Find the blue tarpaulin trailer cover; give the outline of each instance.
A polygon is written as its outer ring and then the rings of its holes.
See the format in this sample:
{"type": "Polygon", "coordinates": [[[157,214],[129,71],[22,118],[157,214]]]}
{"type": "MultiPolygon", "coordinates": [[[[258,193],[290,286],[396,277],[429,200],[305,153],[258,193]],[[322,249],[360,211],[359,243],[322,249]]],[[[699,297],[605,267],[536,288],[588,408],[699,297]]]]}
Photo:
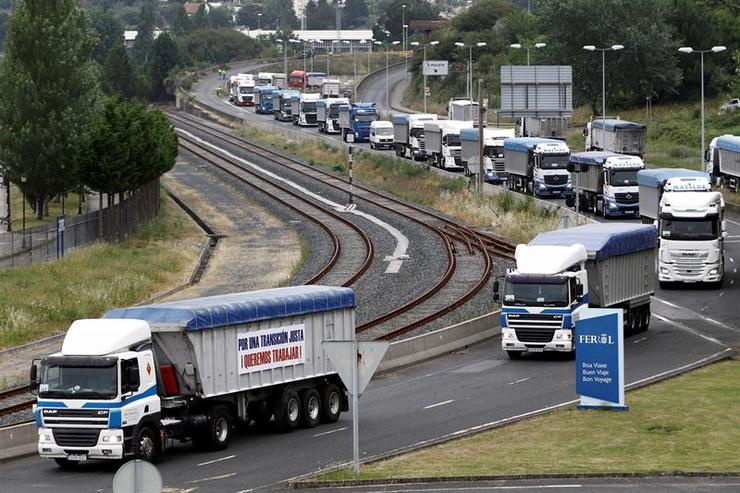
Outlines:
{"type": "Polygon", "coordinates": [[[533,137],[521,137],[519,138],[512,138],[504,140],[504,149],[522,152],[527,152],[540,144],[564,144],[561,140],[543,138],[533,137]]]}
{"type": "Polygon", "coordinates": [[[230,325],[241,324],[264,320],[304,315],[314,313],[355,307],[355,294],[352,289],[339,287],[312,285],[254,291],[177,301],[152,305],[111,310],[105,314],[103,318],[144,320],[152,324],[172,325],[190,331],[194,331],[230,325]]]}
{"type": "Polygon", "coordinates": [[[699,171],[680,168],[659,168],[657,169],[646,169],[638,171],[637,176],[638,185],[646,186],[652,188],[662,187],[669,178],[710,178],[707,173],[699,171]]]}
{"type": "Polygon", "coordinates": [[[602,165],[608,158],[616,156],[625,156],[623,155],[607,151],[586,151],[588,152],[572,153],[569,158],[569,161],[573,163],[584,164],[594,166],[602,165]]]}
{"type": "Polygon", "coordinates": [[[584,245],[590,259],[601,260],[611,257],[640,251],[657,247],[657,235],[656,228],[652,225],[620,223],[607,224],[601,223],[597,223],[541,233],[531,241],[528,245],[555,246],[570,246],[576,244],[584,245]]]}
{"type": "Polygon", "coordinates": [[[716,143],[716,147],[720,149],[727,150],[735,152],[740,152],[740,137],[736,136],[726,135],[718,138],[716,143]]]}
{"type": "Polygon", "coordinates": [[[592,129],[600,129],[604,128],[608,131],[621,130],[625,130],[644,129],[647,127],[645,125],[633,122],[623,120],[615,119],[608,119],[604,120],[600,119],[594,119],[591,123],[592,129]]]}

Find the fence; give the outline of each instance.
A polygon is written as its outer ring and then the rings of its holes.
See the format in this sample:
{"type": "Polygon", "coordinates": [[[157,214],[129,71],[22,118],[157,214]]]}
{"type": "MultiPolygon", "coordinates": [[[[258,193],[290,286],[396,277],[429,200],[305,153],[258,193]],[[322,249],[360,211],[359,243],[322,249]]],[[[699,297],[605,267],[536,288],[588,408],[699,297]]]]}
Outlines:
{"type": "Polygon", "coordinates": [[[24,232],[20,231],[0,233],[0,268],[24,265],[60,256],[74,249],[100,240],[111,241],[124,240],[142,224],[148,222],[158,214],[160,184],[156,180],[129,194],[120,202],[109,205],[102,209],[75,216],[64,217],[63,226],[58,228],[57,223],[28,229],[24,232]]]}

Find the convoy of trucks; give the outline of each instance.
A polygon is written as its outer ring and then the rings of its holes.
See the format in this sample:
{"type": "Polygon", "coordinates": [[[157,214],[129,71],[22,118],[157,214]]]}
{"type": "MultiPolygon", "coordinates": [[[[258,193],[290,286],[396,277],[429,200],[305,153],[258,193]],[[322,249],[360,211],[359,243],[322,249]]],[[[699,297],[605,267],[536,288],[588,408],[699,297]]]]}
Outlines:
{"type": "Polygon", "coordinates": [[[391,120],[393,127],[393,137],[395,144],[395,149],[397,157],[403,157],[417,161],[426,159],[427,154],[426,147],[424,126],[425,122],[433,121],[437,121],[438,118],[436,114],[418,114],[397,114],[392,116],[391,120]]]}
{"type": "Polygon", "coordinates": [[[573,352],[575,348],[574,336],[575,324],[581,310],[586,307],[619,308],[624,310],[624,332],[626,336],[645,330],[649,327],[651,295],[655,292],[657,237],[655,228],[649,225],[618,223],[595,223],[587,225],[541,233],[526,245],[520,243],[515,250],[516,268],[507,274],[501,290],[497,280],[494,284],[494,296],[501,301],[501,347],[513,359],[519,358],[524,352],[573,352]]]}
{"type": "Polygon", "coordinates": [[[643,222],[653,222],[658,230],[660,241],[658,264],[658,278],[662,287],[671,283],[709,283],[719,287],[724,283],[724,241],[727,229],[724,217],[724,202],[721,193],[711,191],[709,176],[705,173],[682,169],[652,169],[639,171],[637,177],[640,193],[640,212],[643,222]]]}
{"type": "Polygon", "coordinates": [[[736,193],[740,192],[740,136],[724,135],[712,139],[708,148],[705,153],[705,166],[706,172],[712,176],[715,182],[727,188],[736,193]]]}
{"type": "Polygon", "coordinates": [[[584,130],[585,144],[585,151],[591,151],[595,150],[610,151],[616,153],[643,156],[646,148],[646,136],[647,130],[645,125],[614,118],[599,119],[593,118],[586,126],[584,130]]]}
{"type": "Polygon", "coordinates": [[[504,153],[505,165],[504,170],[508,175],[507,183],[509,190],[541,196],[549,196],[566,197],[573,194],[570,174],[567,170],[570,153],[569,147],[562,141],[551,139],[529,137],[510,138],[504,141],[504,153]]]}
{"type": "Polygon", "coordinates": [[[303,286],[240,293],[111,310],[101,319],[75,320],[65,336],[61,351],[34,361],[31,372],[32,386],[38,390],[38,399],[32,410],[38,430],[38,451],[41,456],[55,459],[63,468],[90,459],[110,460],[135,457],[151,461],[166,450],[167,443],[189,441],[200,450],[221,450],[229,444],[236,422],[266,424],[272,420],[276,429],[283,431],[335,422],[348,407],[346,388],[322,347],[322,341],[355,339],[355,295],[349,287],[303,286]]]}
{"type": "MultiPolygon", "coordinates": [[[[483,129],[484,146],[483,150],[485,181],[489,183],[500,184],[506,181],[504,154],[504,141],[508,138],[515,138],[515,132],[514,128],[504,128],[488,127],[483,129]]],[[[470,176],[477,175],[479,170],[479,128],[465,128],[460,131],[461,149],[461,156],[465,173],[470,176]]]]}
{"type": "Polygon", "coordinates": [[[346,98],[332,98],[330,99],[319,99],[316,103],[317,113],[318,131],[322,133],[332,134],[336,134],[340,133],[339,120],[339,106],[350,104],[350,100],[346,98]]]}
{"type": "Polygon", "coordinates": [[[352,103],[347,105],[343,105],[339,107],[339,124],[342,134],[342,140],[345,142],[369,142],[370,126],[372,122],[378,120],[378,114],[375,107],[375,103],[352,103]]]}
{"type": "MultiPolygon", "coordinates": [[[[568,169],[575,174],[576,188],[579,195],[579,207],[583,210],[590,210],[607,218],[618,216],[639,217],[639,192],[636,174],[646,166],[640,157],[636,156],[618,154],[606,151],[588,151],[570,155],[568,169]]],[[[567,204],[572,207],[574,199],[569,197],[567,204]]]]}
{"type": "Polygon", "coordinates": [[[461,130],[465,128],[473,128],[473,121],[438,120],[424,122],[424,136],[428,161],[433,166],[452,171],[463,171],[460,134],[461,130]]]}

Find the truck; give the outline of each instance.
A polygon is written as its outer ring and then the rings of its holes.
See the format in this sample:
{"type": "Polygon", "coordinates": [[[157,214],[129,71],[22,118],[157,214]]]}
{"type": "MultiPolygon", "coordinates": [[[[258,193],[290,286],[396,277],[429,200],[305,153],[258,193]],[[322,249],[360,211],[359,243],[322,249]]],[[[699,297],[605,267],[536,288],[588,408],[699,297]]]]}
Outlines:
{"type": "Polygon", "coordinates": [[[273,114],[276,121],[291,122],[293,121],[292,115],[291,98],[300,96],[300,91],[291,89],[283,89],[281,90],[277,90],[272,93],[272,98],[273,114]]]}
{"type": "Polygon", "coordinates": [[[265,86],[256,85],[254,92],[255,98],[256,113],[261,114],[273,114],[272,93],[279,89],[275,87],[267,85],[265,86]]]}
{"type": "Polygon", "coordinates": [[[350,104],[350,100],[346,98],[332,98],[330,99],[319,99],[316,104],[317,114],[318,129],[320,133],[325,133],[329,134],[336,133],[336,134],[340,133],[339,120],[339,106],[350,104]]]}
{"type": "Polygon", "coordinates": [[[324,79],[321,83],[320,95],[322,99],[331,98],[339,98],[341,95],[341,82],[337,79],[324,79]]]}
{"type": "Polygon", "coordinates": [[[565,141],[568,124],[568,119],[564,117],[523,117],[518,120],[517,125],[517,136],[524,137],[536,137],[551,138],[565,141]]]}
{"type": "Polygon", "coordinates": [[[255,82],[257,87],[262,86],[267,86],[272,85],[272,77],[273,73],[263,72],[257,73],[257,77],[255,82]]]}
{"type": "Polygon", "coordinates": [[[306,73],[302,70],[294,70],[289,74],[288,81],[288,86],[291,88],[301,90],[306,87],[306,73]]]}
{"type": "Polygon", "coordinates": [[[438,117],[436,114],[397,114],[392,116],[391,120],[393,127],[393,135],[395,146],[396,156],[415,160],[416,161],[425,160],[427,155],[424,128],[424,123],[430,121],[437,121],[438,117]]]}
{"type": "Polygon", "coordinates": [[[436,120],[436,121],[424,121],[424,135],[426,147],[427,161],[433,166],[452,171],[463,171],[460,135],[461,130],[465,128],[473,128],[473,121],[436,120]]]}
{"type": "MultiPolygon", "coordinates": [[[[489,127],[483,129],[484,149],[483,149],[485,181],[494,184],[501,184],[506,180],[504,156],[504,141],[508,138],[514,138],[516,129],[489,127]]],[[[461,156],[466,175],[470,176],[477,175],[479,170],[479,129],[466,128],[460,131],[461,149],[461,156]]]]}
{"type": "MultiPolygon", "coordinates": [[[[625,155],[604,151],[587,151],[570,154],[568,169],[572,172],[578,171],[576,177],[576,186],[579,197],[579,207],[583,210],[593,210],[596,215],[600,214],[607,218],[622,216],[639,217],[639,190],[637,182],[637,173],[645,167],[643,160],[638,156],[625,155]]],[[[568,206],[573,206],[574,198],[569,198],[566,202],[568,206]]]]}
{"type": "Polygon", "coordinates": [[[327,77],[327,74],[323,72],[306,72],[306,88],[319,88],[324,79],[327,77]]]}
{"type": "Polygon", "coordinates": [[[369,140],[371,149],[394,149],[395,147],[393,135],[393,124],[386,120],[377,120],[372,122],[371,121],[369,140]]]}
{"type": "Polygon", "coordinates": [[[721,287],[724,281],[724,239],[727,235],[727,227],[724,218],[724,202],[721,193],[711,191],[708,175],[691,170],[656,169],[640,171],[637,176],[642,198],[640,208],[644,223],[652,219],[659,235],[658,279],[662,287],[668,287],[673,283],[704,283],[721,287]]]}
{"type": "Polygon", "coordinates": [[[592,118],[584,130],[585,146],[586,151],[600,150],[643,157],[646,149],[646,125],[614,118],[602,119],[592,118]]]}
{"type": "Polygon", "coordinates": [[[378,119],[378,114],[374,103],[353,103],[339,106],[339,124],[344,142],[369,142],[370,124],[378,119]]]}
{"type": "Polygon", "coordinates": [[[460,121],[470,121],[474,122],[474,126],[478,126],[479,114],[479,104],[473,100],[465,98],[452,98],[448,104],[447,116],[449,120],[460,121]]]}
{"type": "Polygon", "coordinates": [[[286,74],[280,73],[273,73],[271,79],[271,85],[280,89],[288,89],[288,82],[286,74]]]}
{"type": "Polygon", "coordinates": [[[291,105],[293,121],[293,125],[304,126],[313,126],[317,125],[317,102],[320,98],[319,94],[315,93],[300,93],[299,97],[293,96],[291,99],[291,105]]]}
{"type": "Polygon", "coordinates": [[[519,359],[524,352],[575,352],[575,326],[581,311],[587,307],[623,309],[624,335],[628,336],[648,329],[651,314],[650,303],[655,290],[657,238],[655,228],[649,225],[621,223],[593,223],[586,225],[541,233],[527,244],[518,244],[515,250],[516,267],[505,275],[501,296],[498,279],[494,283],[494,300],[501,300],[501,346],[511,359],[519,359]]]}
{"type": "Polygon", "coordinates": [[[355,297],[352,289],[326,286],[303,286],[238,293],[110,310],[100,319],[75,320],[65,335],[61,350],[33,362],[30,373],[31,385],[39,394],[32,411],[38,430],[38,451],[41,457],[54,459],[63,468],[91,459],[118,460],[133,457],[151,461],[166,451],[166,445],[190,441],[199,450],[220,450],[228,447],[236,423],[269,424],[281,431],[335,422],[348,407],[347,389],[322,347],[322,341],[355,339],[355,297]]]}
{"type": "Polygon", "coordinates": [[[706,172],[712,176],[714,182],[727,188],[735,192],[740,192],[740,136],[724,135],[712,139],[708,148],[705,153],[705,158],[706,172]]]}
{"type": "Polygon", "coordinates": [[[505,163],[504,170],[507,175],[507,185],[509,190],[541,196],[567,197],[573,195],[570,173],[567,169],[571,149],[562,141],[551,139],[532,137],[507,138],[504,142],[504,157],[505,163]]]}
{"type": "Polygon", "coordinates": [[[241,106],[255,106],[254,96],[255,84],[253,80],[242,79],[238,81],[236,88],[236,92],[234,101],[236,105],[241,106]]]}
{"type": "Polygon", "coordinates": [[[238,100],[239,94],[239,85],[248,82],[254,83],[254,79],[252,75],[244,73],[239,74],[230,76],[228,85],[229,93],[229,101],[236,104],[238,100]]]}

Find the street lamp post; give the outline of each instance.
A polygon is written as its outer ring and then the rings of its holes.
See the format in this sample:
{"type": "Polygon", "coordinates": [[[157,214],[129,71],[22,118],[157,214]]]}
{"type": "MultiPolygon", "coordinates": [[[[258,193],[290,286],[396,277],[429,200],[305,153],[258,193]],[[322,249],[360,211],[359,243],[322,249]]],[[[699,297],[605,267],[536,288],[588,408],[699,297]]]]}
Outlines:
{"type": "Polygon", "coordinates": [[[258,23],[257,30],[261,30],[260,25],[260,20],[262,15],[263,15],[262,13],[258,13],[257,16],[258,23]]]}
{"type": "Polygon", "coordinates": [[[287,43],[282,40],[284,39],[276,39],[276,42],[280,44],[283,52],[284,57],[284,71],[287,78],[287,43]]]}
{"type": "Polygon", "coordinates": [[[4,177],[4,182],[6,190],[6,194],[7,214],[7,233],[12,231],[11,221],[12,223],[11,217],[12,219],[11,210],[11,203],[10,188],[11,184],[7,173],[4,177]]]}
{"type": "MultiPolygon", "coordinates": [[[[546,45],[546,43],[536,43],[532,46],[528,46],[524,48],[526,50],[527,58],[527,64],[529,67],[530,63],[530,50],[533,48],[539,49],[540,48],[544,48],[546,45]]],[[[522,45],[519,43],[514,43],[516,44],[511,44],[510,47],[514,49],[521,49],[522,45]]]]}
{"type": "MultiPolygon", "coordinates": [[[[423,63],[422,67],[423,79],[423,89],[424,113],[428,112],[427,111],[427,84],[426,61],[427,61],[426,52],[427,44],[423,44],[423,63]]],[[[440,43],[438,41],[431,41],[428,45],[434,46],[440,43]]],[[[420,43],[415,41],[410,43],[413,46],[419,46],[420,43]]]]}
{"type": "MultiPolygon", "coordinates": [[[[472,43],[469,47],[468,73],[467,76],[467,88],[466,86],[467,94],[467,98],[472,101],[472,50],[474,46],[472,43]]],[[[462,48],[466,46],[464,42],[454,42],[455,46],[462,48]]],[[[488,44],[484,42],[479,42],[474,45],[477,47],[483,47],[488,44]]]]}
{"type": "Polygon", "coordinates": [[[602,55],[602,143],[605,139],[606,131],[605,124],[606,114],[605,91],[605,53],[608,51],[618,51],[624,49],[624,46],[620,44],[615,44],[607,48],[598,48],[593,45],[587,45],[583,47],[584,50],[591,51],[601,51],[602,55]]]}
{"type": "MultiPolygon", "coordinates": [[[[292,43],[299,44],[299,42],[303,48],[303,44],[302,40],[294,39],[289,39],[289,42],[292,43]]],[[[302,53],[303,57],[303,67],[304,75],[305,77],[306,66],[305,53],[302,53]]],[[[285,72],[286,80],[286,85],[287,83],[287,79],[288,75],[287,70],[287,62],[285,67],[286,71],[286,74],[285,72]]]]}
{"type": "Polygon", "coordinates": [[[678,49],[679,52],[687,54],[696,53],[700,53],[701,67],[701,147],[700,151],[701,159],[700,163],[704,161],[705,139],[704,105],[704,53],[718,53],[726,50],[726,46],[714,46],[708,50],[695,50],[690,47],[682,47],[678,49]]]}
{"type": "Polygon", "coordinates": [[[25,248],[26,244],[26,213],[25,208],[26,202],[26,185],[27,177],[24,175],[21,176],[22,190],[22,248],[25,248]]]}
{"type": "Polygon", "coordinates": [[[405,20],[405,16],[406,4],[402,4],[402,39],[403,43],[402,44],[402,48],[404,52],[406,51],[406,47],[405,28],[406,23],[405,20]]]}
{"type": "Polygon", "coordinates": [[[404,42],[403,46],[405,65],[405,77],[407,77],[408,73],[408,65],[407,46],[408,46],[406,42],[407,38],[407,31],[408,25],[404,23],[403,26],[403,36],[404,42]]]}

